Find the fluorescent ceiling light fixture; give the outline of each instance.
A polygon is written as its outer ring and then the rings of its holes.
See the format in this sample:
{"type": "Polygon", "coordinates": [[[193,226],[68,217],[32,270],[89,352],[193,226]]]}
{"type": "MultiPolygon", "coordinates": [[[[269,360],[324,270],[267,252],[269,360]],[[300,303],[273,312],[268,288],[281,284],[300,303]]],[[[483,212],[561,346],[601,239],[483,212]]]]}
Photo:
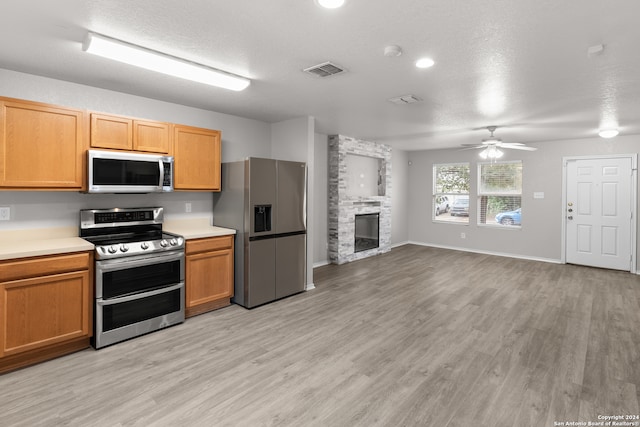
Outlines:
{"type": "Polygon", "coordinates": [[[317,4],[325,8],[332,9],[342,7],[345,1],[346,0],[315,0],[317,4]]]}
{"type": "Polygon", "coordinates": [[[237,91],[243,90],[251,84],[249,79],[175,57],[134,45],[94,33],[88,33],[83,46],[84,51],[110,59],[165,74],[209,85],[237,91]]]}
{"type": "Polygon", "coordinates": [[[504,153],[500,150],[494,145],[489,145],[489,146],[480,152],[479,155],[482,159],[492,159],[490,160],[498,159],[502,157],[504,153]]]}
{"type": "Polygon", "coordinates": [[[600,130],[598,135],[603,138],[612,138],[618,135],[619,133],[620,132],[616,129],[602,129],[604,130],[600,130]]]}
{"type": "Polygon", "coordinates": [[[415,64],[416,67],[421,68],[428,68],[432,67],[435,63],[435,61],[433,59],[429,58],[421,58],[423,59],[419,59],[415,64]]]}

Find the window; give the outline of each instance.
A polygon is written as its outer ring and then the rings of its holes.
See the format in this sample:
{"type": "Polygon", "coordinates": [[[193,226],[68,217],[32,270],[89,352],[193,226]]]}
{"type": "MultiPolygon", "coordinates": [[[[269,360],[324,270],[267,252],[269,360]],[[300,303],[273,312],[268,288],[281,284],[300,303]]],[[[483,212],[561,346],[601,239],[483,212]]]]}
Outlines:
{"type": "Polygon", "coordinates": [[[437,221],[461,223],[468,223],[469,219],[469,182],[470,170],[468,162],[460,164],[435,164],[433,168],[434,180],[432,218],[437,221]]]}
{"type": "Polygon", "coordinates": [[[479,164],[479,183],[478,187],[479,209],[479,224],[506,226],[521,226],[522,168],[522,162],[515,162],[483,163],[479,164]]]}

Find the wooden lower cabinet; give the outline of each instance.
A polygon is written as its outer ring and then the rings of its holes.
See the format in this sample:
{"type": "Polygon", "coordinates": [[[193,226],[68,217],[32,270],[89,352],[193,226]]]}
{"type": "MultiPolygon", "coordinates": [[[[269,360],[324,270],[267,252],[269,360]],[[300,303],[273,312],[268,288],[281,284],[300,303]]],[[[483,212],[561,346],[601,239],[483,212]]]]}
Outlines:
{"type": "Polygon", "coordinates": [[[229,305],[234,289],[234,274],[233,235],[190,240],[186,241],[186,318],[229,305]]]}
{"type": "Polygon", "coordinates": [[[0,262],[0,354],[0,373],[89,347],[89,339],[92,333],[93,299],[93,255],[90,251],[65,255],[29,258],[0,262]]]}

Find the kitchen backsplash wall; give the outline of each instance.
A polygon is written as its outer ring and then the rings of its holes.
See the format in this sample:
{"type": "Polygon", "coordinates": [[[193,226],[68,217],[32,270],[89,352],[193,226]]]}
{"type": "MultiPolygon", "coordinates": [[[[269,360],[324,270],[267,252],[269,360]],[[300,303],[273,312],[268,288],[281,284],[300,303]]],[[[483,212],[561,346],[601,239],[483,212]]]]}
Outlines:
{"type": "Polygon", "coordinates": [[[11,208],[11,219],[7,221],[0,221],[0,234],[5,230],[43,228],[76,227],[80,224],[78,214],[81,209],[93,209],[123,207],[138,207],[161,206],[165,211],[165,218],[171,219],[212,217],[212,193],[206,192],[183,192],[140,194],[89,194],[70,192],[0,192],[0,206],[7,206],[11,208]],[[186,212],[186,204],[190,204],[190,213],[186,212]]]}

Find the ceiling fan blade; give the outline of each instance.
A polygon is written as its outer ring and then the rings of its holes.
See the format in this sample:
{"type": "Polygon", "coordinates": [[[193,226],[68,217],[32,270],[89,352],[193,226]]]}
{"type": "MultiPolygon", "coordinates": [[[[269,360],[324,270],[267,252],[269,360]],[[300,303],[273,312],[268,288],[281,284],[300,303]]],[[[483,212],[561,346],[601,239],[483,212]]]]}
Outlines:
{"type": "Polygon", "coordinates": [[[512,149],[528,151],[536,151],[537,149],[536,147],[532,147],[523,145],[503,145],[499,148],[512,149]]]}
{"type": "Polygon", "coordinates": [[[458,149],[458,151],[474,150],[486,148],[486,146],[482,146],[466,144],[464,144],[462,145],[467,147],[458,149]]]}
{"type": "Polygon", "coordinates": [[[503,146],[525,146],[525,144],[523,143],[514,143],[508,142],[510,143],[504,143],[504,142],[500,145],[503,146]]]}

